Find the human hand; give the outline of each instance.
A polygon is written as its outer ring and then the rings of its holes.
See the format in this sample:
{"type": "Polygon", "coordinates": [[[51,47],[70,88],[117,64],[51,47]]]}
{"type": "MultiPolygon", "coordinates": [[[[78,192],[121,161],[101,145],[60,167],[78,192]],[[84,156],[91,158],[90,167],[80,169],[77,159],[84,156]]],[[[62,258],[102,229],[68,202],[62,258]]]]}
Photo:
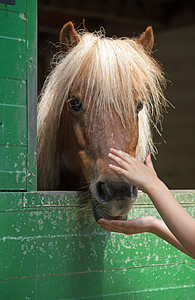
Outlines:
{"type": "MultiPolygon", "coordinates": [[[[146,216],[140,218],[126,221],[116,220],[99,219],[98,222],[100,224],[102,229],[111,232],[116,232],[125,234],[130,235],[146,232],[152,233],[161,238],[175,247],[186,254],[195,259],[195,256],[194,247],[190,248],[190,251],[187,250],[177,238],[176,238],[163,221],[151,216],[146,216]]],[[[194,239],[192,239],[192,235],[190,234],[189,234],[189,238],[191,241],[193,245],[194,243],[194,239]]],[[[190,229],[194,230],[192,225],[192,229],[190,226],[190,229]]],[[[191,233],[189,229],[188,232],[191,233]]],[[[186,230],[185,232],[185,237],[186,235],[186,230]]]]}
{"type": "Polygon", "coordinates": [[[110,153],[107,155],[118,165],[109,164],[109,167],[116,172],[121,175],[125,177],[130,183],[134,185],[139,189],[140,189],[144,192],[148,193],[148,191],[151,185],[159,183],[160,181],[154,169],[150,156],[149,155],[146,159],[145,164],[144,164],[128,154],[120,150],[112,149],[110,149],[110,153]]]}
{"type": "Polygon", "coordinates": [[[154,231],[151,229],[153,228],[156,221],[156,218],[155,218],[151,216],[146,216],[140,218],[126,221],[114,220],[109,220],[102,218],[98,220],[98,222],[101,226],[101,228],[107,231],[111,232],[115,232],[122,233],[130,235],[140,233],[146,232],[150,232],[154,231]]]}

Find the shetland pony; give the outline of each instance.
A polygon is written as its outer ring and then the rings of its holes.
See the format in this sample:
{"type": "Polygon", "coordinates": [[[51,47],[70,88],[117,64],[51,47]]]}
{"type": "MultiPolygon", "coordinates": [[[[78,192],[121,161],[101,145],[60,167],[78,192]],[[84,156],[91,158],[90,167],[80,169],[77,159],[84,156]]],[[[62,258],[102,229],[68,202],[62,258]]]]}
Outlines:
{"type": "Polygon", "coordinates": [[[151,51],[154,41],[152,28],[148,27],[144,33],[138,38],[106,38],[103,31],[91,33],[85,31],[77,32],[71,22],[65,24],[60,33],[60,43],[61,51],[60,56],[53,70],[45,82],[38,107],[38,190],[70,190],[89,189],[92,196],[92,201],[96,218],[103,216],[109,219],[122,219],[129,211],[137,195],[137,189],[114,172],[108,167],[109,161],[108,154],[111,147],[123,150],[143,162],[147,155],[155,151],[151,136],[150,123],[152,119],[159,121],[166,103],[162,90],[165,84],[165,80],[159,65],[151,56],[151,51]]]}

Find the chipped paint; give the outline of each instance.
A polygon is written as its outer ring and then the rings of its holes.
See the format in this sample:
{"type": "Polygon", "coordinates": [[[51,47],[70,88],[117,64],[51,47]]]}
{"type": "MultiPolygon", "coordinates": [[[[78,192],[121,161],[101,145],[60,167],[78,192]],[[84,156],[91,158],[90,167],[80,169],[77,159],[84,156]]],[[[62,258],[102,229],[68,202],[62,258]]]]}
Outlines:
{"type": "MultiPolygon", "coordinates": [[[[141,300],[148,294],[153,295],[152,289],[160,291],[170,291],[173,285],[182,287],[189,296],[188,286],[194,286],[194,261],[153,235],[148,234],[129,236],[116,233],[111,234],[101,230],[93,220],[88,218],[88,222],[84,222],[82,210],[78,205],[77,195],[69,196],[59,193],[43,193],[21,193],[12,215],[6,216],[6,224],[10,224],[10,233],[0,238],[1,249],[8,249],[9,259],[3,271],[3,276],[8,279],[16,277],[19,271],[12,267],[19,262],[24,275],[43,280],[48,287],[49,278],[56,278],[56,283],[63,279],[73,285],[72,277],[78,281],[80,285],[75,285],[78,292],[85,297],[99,295],[94,288],[94,283],[105,296],[109,292],[112,297],[119,292],[123,294],[128,287],[127,295],[135,298],[137,294],[141,300]],[[86,277],[88,282],[93,288],[90,293],[81,293],[80,282],[86,282],[86,277]],[[44,206],[49,203],[54,206],[44,206]],[[69,201],[67,206],[66,199],[69,201]]],[[[140,216],[138,204],[130,213],[133,218],[140,216]]],[[[152,205],[145,209],[145,213],[152,215],[157,213],[152,205]]],[[[73,299],[66,288],[61,298],[73,299]]],[[[179,289],[174,288],[174,297],[180,294],[179,289]]],[[[12,193],[13,198],[17,199],[17,193],[12,193]]]]}
{"type": "Polygon", "coordinates": [[[24,13],[20,13],[19,16],[20,19],[26,21],[26,17],[24,13]]]}

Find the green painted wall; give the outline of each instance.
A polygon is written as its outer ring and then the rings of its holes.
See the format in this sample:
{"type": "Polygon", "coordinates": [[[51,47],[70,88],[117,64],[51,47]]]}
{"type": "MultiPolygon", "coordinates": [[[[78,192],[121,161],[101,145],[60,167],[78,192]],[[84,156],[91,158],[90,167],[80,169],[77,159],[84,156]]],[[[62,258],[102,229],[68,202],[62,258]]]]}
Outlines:
{"type": "Polygon", "coordinates": [[[16,5],[10,5],[0,4],[0,190],[31,190],[36,187],[35,169],[31,160],[35,160],[35,155],[31,154],[35,152],[36,144],[30,131],[33,126],[34,136],[36,132],[36,123],[32,124],[31,119],[31,114],[36,116],[36,91],[34,83],[36,74],[36,1],[29,1],[24,0],[20,1],[16,1],[16,5]],[[29,147],[29,139],[34,144],[29,147]]]}
{"type": "MultiPolygon", "coordinates": [[[[129,236],[116,233],[110,234],[100,229],[93,219],[91,209],[82,207],[79,203],[79,195],[74,193],[2,193],[0,201],[0,226],[1,230],[0,247],[0,300],[6,300],[29,299],[33,300],[82,299],[163,299],[194,299],[195,291],[195,261],[152,234],[144,234],[129,236]]],[[[159,217],[154,207],[146,195],[140,194],[128,218],[134,218],[146,215],[151,215],[159,217]]],[[[195,201],[194,193],[174,193],[177,199],[191,215],[195,215],[194,207],[195,201]]]]}

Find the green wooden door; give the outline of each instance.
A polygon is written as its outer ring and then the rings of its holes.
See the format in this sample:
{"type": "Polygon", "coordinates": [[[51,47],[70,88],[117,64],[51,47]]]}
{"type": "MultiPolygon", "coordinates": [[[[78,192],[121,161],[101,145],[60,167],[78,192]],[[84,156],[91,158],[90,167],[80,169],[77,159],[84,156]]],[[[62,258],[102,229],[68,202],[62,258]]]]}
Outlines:
{"type": "Polygon", "coordinates": [[[32,135],[31,129],[36,123],[31,121],[36,115],[36,87],[35,89],[36,64],[36,1],[31,1],[22,0],[16,1],[16,5],[9,5],[0,3],[0,190],[29,190],[31,185],[35,187],[36,183],[35,172],[36,169],[31,160],[35,160],[36,140],[35,135],[35,126],[32,135]]]}
{"type": "MultiPolygon", "coordinates": [[[[79,204],[77,193],[34,192],[36,193],[3,193],[0,203],[0,226],[1,230],[0,247],[0,300],[29,300],[96,299],[122,300],[135,299],[141,300],[150,299],[170,300],[175,299],[194,300],[195,290],[195,261],[152,234],[144,234],[129,236],[116,233],[108,233],[100,229],[99,225],[95,222],[89,209],[84,210],[79,204]]],[[[135,218],[145,215],[159,216],[147,195],[140,194],[128,218],[135,218]]],[[[174,193],[177,199],[191,215],[195,216],[195,193],[174,193]]]]}

